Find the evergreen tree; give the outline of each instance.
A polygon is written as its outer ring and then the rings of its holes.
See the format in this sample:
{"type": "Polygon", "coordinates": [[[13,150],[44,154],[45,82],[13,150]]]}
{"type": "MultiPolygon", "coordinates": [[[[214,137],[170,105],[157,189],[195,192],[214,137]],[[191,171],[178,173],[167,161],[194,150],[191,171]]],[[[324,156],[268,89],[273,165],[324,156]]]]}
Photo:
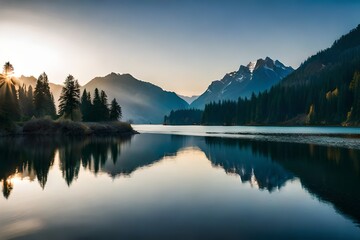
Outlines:
{"type": "Polygon", "coordinates": [[[61,95],[59,99],[59,114],[65,118],[68,118],[72,120],[76,120],[75,117],[75,112],[80,110],[80,87],[77,80],[75,80],[73,76],[69,75],[65,80],[61,95]]]}
{"type": "Polygon", "coordinates": [[[25,114],[25,107],[27,98],[26,97],[26,88],[24,84],[23,86],[19,87],[18,92],[19,103],[20,107],[21,113],[24,117],[25,114]]]}
{"type": "Polygon", "coordinates": [[[104,121],[108,121],[109,119],[109,110],[107,97],[106,93],[102,90],[100,95],[101,105],[101,120],[104,121]]]}
{"type": "Polygon", "coordinates": [[[25,108],[25,112],[27,116],[32,117],[34,114],[34,110],[33,97],[34,99],[33,94],[33,89],[31,85],[28,88],[27,92],[26,93],[26,97],[27,99],[25,108]]]}
{"type": "Polygon", "coordinates": [[[16,82],[12,75],[14,68],[8,61],[3,68],[3,74],[0,74],[0,121],[4,122],[11,121],[15,121],[20,119],[21,112],[20,109],[16,88],[15,89],[16,82]]]}
{"type": "Polygon", "coordinates": [[[82,117],[83,121],[87,122],[92,120],[92,115],[91,117],[92,111],[92,106],[90,93],[87,92],[85,88],[81,97],[81,101],[80,108],[82,115],[82,117]]]}
{"type": "Polygon", "coordinates": [[[164,124],[179,125],[186,125],[201,124],[201,120],[205,118],[203,114],[203,111],[198,109],[183,109],[181,110],[176,110],[174,111],[172,110],[169,115],[164,117],[164,124]]]}
{"type": "Polygon", "coordinates": [[[109,117],[111,121],[116,121],[122,118],[122,111],[121,107],[117,102],[115,98],[114,98],[111,103],[110,112],[110,113],[109,117]]]}
{"type": "Polygon", "coordinates": [[[94,94],[92,112],[92,121],[102,121],[102,115],[101,117],[102,107],[102,102],[100,97],[99,90],[96,88],[95,87],[94,94]]]}
{"type": "Polygon", "coordinates": [[[353,79],[350,84],[350,88],[353,93],[353,102],[350,114],[350,121],[359,122],[360,122],[360,72],[356,72],[354,75],[353,79]]]}
{"type": "Polygon", "coordinates": [[[35,115],[38,117],[50,116],[55,119],[56,114],[56,110],[54,100],[52,94],[50,93],[50,89],[48,79],[46,73],[42,73],[39,77],[37,81],[34,93],[34,107],[35,115]]]}
{"type": "Polygon", "coordinates": [[[28,90],[25,85],[21,86],[23,87],[19,87],[18,92],[19,103],[22,116],[22,117],[23,120],[27,120],[31,118],[33,115],[33,95],[32,88],[33,87],[29,86],[28,90]]]}
{"type": "Polygon", "coordinates": [[[14,67],[13,66],[10,62],[6,62],[3,67],[3,74],[6,76],[10,76],[12,75],[14,71],[14,67]]]}

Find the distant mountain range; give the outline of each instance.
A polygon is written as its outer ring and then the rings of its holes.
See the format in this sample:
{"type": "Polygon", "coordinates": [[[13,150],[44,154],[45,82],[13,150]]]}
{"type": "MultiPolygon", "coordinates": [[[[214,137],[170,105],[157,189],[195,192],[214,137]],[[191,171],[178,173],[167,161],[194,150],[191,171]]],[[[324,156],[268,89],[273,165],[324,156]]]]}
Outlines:
{"type": "Polygon", "coordinates": [[[183,109],[188,107],[188,103],[173,92],[168,92],[157,86],[148,82],[141,81],[128,74],[120,74],[112,73],[104,77],[97,77],[93,79],[81,88],[87,90],[93,95],[95,88],[105,91],[108,96],[109,103],[114,98],[116,98],[122,108],[123,112],[124,120],[131,120],[135,123],[162,123],[164,115],[169,113],[172,109],[183,109]]]}
{"type": "MultiPolygon", "coordinates": [[[[131,74],[120,74],[112,73],[102,77],[96,77],[82,87],[81,92],[85,89],[93,95],[95,88],[105,91],[108,95],[109,102],[115,97],[122,107],[124,120],[130,120],[136,123],[162,123],[164,115],[168,114],[172,110],[191,108],[203,108],[208,102],[228,99],[233,100],[239,97],[249,97],[253,92],[257,93],[269,88],[293,71],[292,67],[287,67],[278,61],[274,61],[267,57],[250,63],[246,66],[240,66],[239,70],[225,75],[222,80],[212,82],[206,91],[200,96],[184,96],[171,92],[166,91],[156,85],[136,79],[131,74]]],[[[58,106],[58,102],[62,89],[62,85],[50,83],[50,89],[54,97],[56,106],[58,106]]],[[[35,89],[37,79],[31,75],[30,77],[22,76],[19,78],[20,84],[30,85],[35,89]]]]}
{"type": "Polygon", "coordinates": [[[251,62],[246,66],[241,65],[238,71],[235,71],[227,74],[220,80],[213,81],[204,93],[191,103],[190,107],[195,108],[203,109],[206,104],[213,101],[226,100],[236,100],[240,97],[250,97],[253,92],[256,94],[271,88],[271,87],[279,82],[295,70],[291,67],[287,67],[278,60],[275,61],[268,57],[264,59],[258,59],[257,61],[251,62]]]}
{"type": "Polygon", "coordinates": [[[213,104],[203,113],[203,120],[202,124],[217,125],[252,125],[256,124],[265,125],[303,125],[307,124],[314,125],[331,125],[360,126],[360,24],[357,27],[335,41],[331,47],[320,51],[307,59],[292,73],[286,77],[268,91],[260,94],[250,100],[246,100],[242,99],[236,102],[231,103],[213,104]]]}
{"type": "Polygon", "coordinates": [[[189,104],[190,104],[200,96],[196,95],[190,96],[192,97],[177,94],[178,96],[184,100],[189,104]]]}

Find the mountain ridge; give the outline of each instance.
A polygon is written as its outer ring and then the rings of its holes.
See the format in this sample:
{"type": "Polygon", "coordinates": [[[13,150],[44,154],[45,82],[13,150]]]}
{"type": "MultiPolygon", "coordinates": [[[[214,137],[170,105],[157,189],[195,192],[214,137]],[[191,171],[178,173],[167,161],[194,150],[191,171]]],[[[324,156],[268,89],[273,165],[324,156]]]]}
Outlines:
{"type": "Polygon", "coordinates": [[[269,89],[274,85],[280,82],[285,77],[292,73],[294,70],[292,67],[286,66],[278,60],[275,61],[268,57],[264,59],[260,59],[250,62],[245,66],[241,64],[238,70],[225,74],[221,80],[216,80],[211,83],[204,93],[197,98],[194,102],[190,104],[190,107],[195,108],[204,108],[205,104],[215,101],[224,100],[236,100],[240,97],[250,97],[252,93],[258,93],[269,89]]]}
{"type": "Polygon", "coordinates": [[[202,124],[221,125],[225,124],[230,125],[326,125],[360,126],[360,24],[355,28],[335,41],[332,46],[318,52],[311,56],[301,64],[299,68],[286,77],[268,91],[259,94],[248,99],[240,99],[236,102],[213,103],[208,105],[204,112],[202,124]]]}
{"type": "Polygon", "coordinates": [[[132,121],[136,123],[161,123],[163,120],[163,116],[173,109],[180,109],[188,107],[188,103],[182,99],[174,92],[167,91],[158,86],[146,81],[138,80],[129,73],[123,74],[118,74],[113,72],[103,77],[96,77],[80,88],[88,90],[92,95],[95,88],[105,91],[108,96],[108,100],[110,101],[115,97],[122,107],[124,120],[132,121]]]}
{"type": "MultiPolygon", "coordinates": [[[[58,102],[62,89],[63,86],[59,84],[54,84],[56,83],[49,82],[50,92],[53,94],[56,107],[58,106],[58,102]]],[[[24,85],[29,86],[31,85],[34,91],[35,89],[35,88],[37,80],[34,76],[26,76],[22,75],[18,78],[19,84],[20,86],[24,84],[24,85]]]]}
{"type": "Polygon", "coordinates": [[[199,95],[185,96],[186,95],[177,94],[178,96],[184,100],[189,104],[190,104],[194,101],[199,97],[199,95]]]}

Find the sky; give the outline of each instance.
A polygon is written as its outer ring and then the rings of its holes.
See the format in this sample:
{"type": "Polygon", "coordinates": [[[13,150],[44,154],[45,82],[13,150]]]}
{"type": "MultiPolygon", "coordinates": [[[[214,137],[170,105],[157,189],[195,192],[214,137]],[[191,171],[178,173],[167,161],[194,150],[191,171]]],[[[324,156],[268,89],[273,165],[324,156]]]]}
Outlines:
{"type": "Polygon", "coordinates": [[[45,71],[51,82],[62,84],[68,74],[72,74],[83,85],[97,76],[104,76],[112,72],[121,73],[129,73],[138,79],[156,84],[164,89],[188,96],[201,94],[213,80],[221,79],[227,72],[234,71],[251,61],[268,56],[296,68],[311,55],[330,46],[338,38],[360,24],[360,1],[311,0],[264,0],[240,1],[220,0],[120,0],[116,1],[68,0],[0,0],[0,63],[10,61],[14,66],[16,75],[38,76],[45,71]]]}

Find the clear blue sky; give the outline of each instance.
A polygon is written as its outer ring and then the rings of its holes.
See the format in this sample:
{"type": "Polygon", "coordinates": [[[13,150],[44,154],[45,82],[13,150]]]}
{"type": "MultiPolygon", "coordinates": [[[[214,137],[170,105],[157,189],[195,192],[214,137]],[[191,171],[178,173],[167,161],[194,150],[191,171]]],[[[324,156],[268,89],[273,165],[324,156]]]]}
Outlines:
{"type": "Polygon", "coordinates": [[[17,75],[38,75],[43,71],[47,72],[52,82],[61,83],[70,72],[84,84],[96,76],[102,76],[111,72],[130,73],[140,79],[151,82],[169,90],[188,95],[202,93],[212,80],[220,79],[226,72],[237,70],[240,64],[244,65],[253,60],[269,56],[295,68],[309,56],[331,45],[335,39],[360,24],[360,1],[289,0],[285,1],[278,0],[266,1],[254,0],[248,1],[158,0],[96,1],[86,0],[53,0],[0,0],[0,62],[10,61],[14,64],[17,75]]]}

